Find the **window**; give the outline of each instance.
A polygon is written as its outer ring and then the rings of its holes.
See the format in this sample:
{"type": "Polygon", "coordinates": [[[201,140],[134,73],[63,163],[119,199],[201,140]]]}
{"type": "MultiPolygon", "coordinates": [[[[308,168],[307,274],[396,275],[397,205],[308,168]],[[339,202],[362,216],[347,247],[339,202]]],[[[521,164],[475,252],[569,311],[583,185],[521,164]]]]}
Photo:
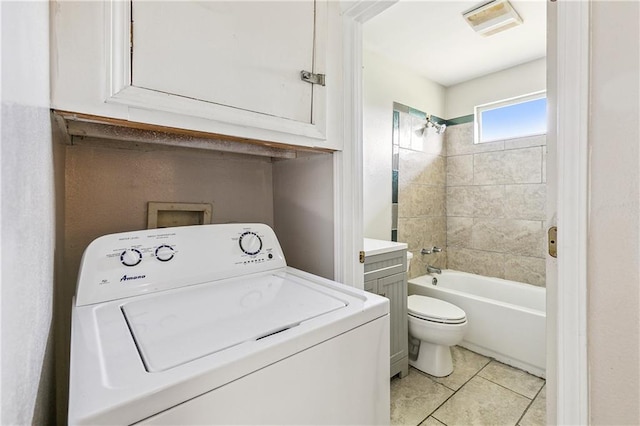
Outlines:
{"type": "Polygon", "coordinates": [[[474,143],[482,143],[538,135],[545,134],[547,130],[546,121],[546,107],[547,103],[546,92],[538,92],[538,93],[482,105],[475,107],[475,130],[474,143]]]}

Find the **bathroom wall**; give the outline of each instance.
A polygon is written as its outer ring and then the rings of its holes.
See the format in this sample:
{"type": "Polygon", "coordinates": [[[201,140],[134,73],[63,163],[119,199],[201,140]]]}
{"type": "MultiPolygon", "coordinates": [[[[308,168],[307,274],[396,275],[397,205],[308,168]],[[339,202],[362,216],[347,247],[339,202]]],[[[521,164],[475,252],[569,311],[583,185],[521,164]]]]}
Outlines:
{"type": "Polygon", "coordinates": [[[397,164],[398,176],[397,241],[408,243],[408,249],[414,256],[410,264],[409,278],[426,274],[426,264],[442,268],[447,268],[446,235],[445,187],[446,177],[445,168],[446,164],[444,134],[437,134],[433,128],[428,128],[421,136],[418,132],[425,126],[424,113],[396,104],[394,123],[394,157],[393,162],[397,164]],[[434,246],[442,248],[443,252],[426,255],[420,255],[421,248],[430,248],[434,246]]]}
{"type": "Polygon", "coordinates": [[[460,83],[446,88],[446,107],[445,118],[452,119],[473,114],[475,106],[541,91],[546,90],[546,58],[542,58],[460,83]]]}
{"type": "Polygon", "coordinates": [[[391,199],[392,153],[392,133],[393,103],[397,102],[444,118],[444,106],[445,88],[411,71],[372,52],[365,50],[363,54],[363,223],[363,236],[371,238],[389,240],[392,217],[391,199]]]}
{"type": "Polygon", "coordinates": [[[53,312],[56,235],[56,182],[54,168],[60,157],[52,145],[49,109],[49,2],[2,1],[0,5],[1,33],[1,124],[0,139],[2,211],[0,232],[1,236],[1,344],[0,423],[21,425],[53,423],[56,402],[54,393],[53,312]]]}
{"type": "Polygon", "coordinates": [[[478,144],[473,144],[473,122],[448,127],[445,136],[447,153],[446,168],[447,258],[449,268],[488,276],[508,279],[545,287],[545,262],[544,255],[546,204],[545,154],[546,150],[546,135],[478,144]]]}
{"type": "Polygon", "coordinates": [[[590,175],[589,200],[587,292],[587,331],[589,374],[589,423],[595,425],[640,425],[640,302],[640,151],[638,142],[640,138],[640,30],[638,23],[640,16],[640,2],[592,2],[590,11],[592,20],[590,36],[591,55],[590,68],[590,121],[589,125],[590,175]]]}

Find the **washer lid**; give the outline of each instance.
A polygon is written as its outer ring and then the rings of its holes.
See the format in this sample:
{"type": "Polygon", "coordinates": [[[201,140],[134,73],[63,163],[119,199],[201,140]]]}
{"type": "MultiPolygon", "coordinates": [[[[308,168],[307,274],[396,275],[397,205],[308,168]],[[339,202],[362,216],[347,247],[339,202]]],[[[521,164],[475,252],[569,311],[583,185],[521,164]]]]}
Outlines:
{"type": "Polygon", "coordinates": [[[466,314],[462,309],[448,302],[442,300],[420,295],[412,295],[408,297],[408,311],[411,315],[428,320],[446,323],[462,323],[466,318],[466,314]]]}
{"type": "Polygon", "coordinates": [[[248,341],[259,339],[295,326],[304,321],[347,306],[345,302],[294,281],[272,275],[198,285],[173,292],[167,292],[125,304],[121,308],[137,346],[146,369],[150,372],[163,371],[248,341]]]}

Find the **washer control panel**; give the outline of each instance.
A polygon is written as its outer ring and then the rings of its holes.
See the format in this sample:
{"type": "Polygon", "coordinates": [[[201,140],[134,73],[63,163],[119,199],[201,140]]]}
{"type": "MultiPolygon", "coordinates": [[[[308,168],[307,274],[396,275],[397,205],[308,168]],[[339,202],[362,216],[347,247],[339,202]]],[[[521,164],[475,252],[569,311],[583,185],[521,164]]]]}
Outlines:
{"type": "Polygon", "coordinates": [[[84,252],[79,273],[75,305],[79,306],[124,298],[140,294],[153,292],[285,267],[286,263],[280,246],[273,230],[265,224],[227,224],[223,225],[206,225],[144,230],[103,236],[93,241],[84,252]]]}

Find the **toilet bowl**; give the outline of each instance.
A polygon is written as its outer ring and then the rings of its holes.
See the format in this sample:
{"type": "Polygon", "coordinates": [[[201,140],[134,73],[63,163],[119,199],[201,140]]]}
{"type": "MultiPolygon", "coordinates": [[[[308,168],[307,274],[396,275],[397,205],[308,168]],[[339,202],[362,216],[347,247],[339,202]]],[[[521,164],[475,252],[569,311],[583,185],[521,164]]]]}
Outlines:
{"type": "Polygon", "coordinates": [[[418,354],[416,359],[409,358],[410,365],[424,372],[437,377],[443,377],[453,373],[453,365],[450,347],[459,343],[464,337],[468,324],[465,312],[458,307],[445,301],[429,297],[411,294],[408,298],[408,323],[409,333],[412,338],[419,340],[418,354]]]}

